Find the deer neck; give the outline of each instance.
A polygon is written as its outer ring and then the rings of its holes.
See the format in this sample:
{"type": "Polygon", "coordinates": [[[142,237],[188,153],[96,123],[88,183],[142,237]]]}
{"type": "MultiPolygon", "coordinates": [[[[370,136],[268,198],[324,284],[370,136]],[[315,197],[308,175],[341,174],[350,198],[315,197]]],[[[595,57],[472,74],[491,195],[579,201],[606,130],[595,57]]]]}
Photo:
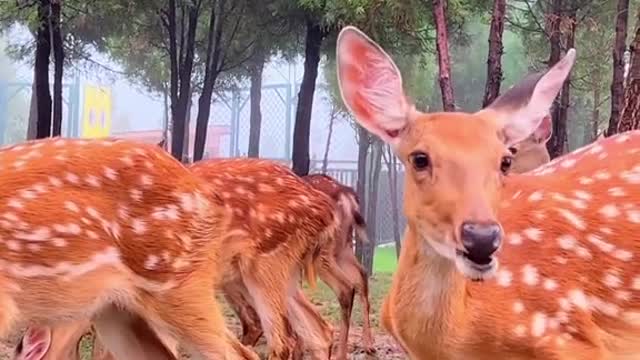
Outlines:
{"type": "Polygon", "coordinates": [[[405,243],[403,247],[399,263],[398,274],[400,291],[395,293],[414,303],[409,306],[401,306],[397,308],[401,311],[411,309],[410,318],[420,319],[421,331],[425,330],[435,337],[448,337],[448,331],[455,331],[456,328],[460,329],[464,322],[467,300],[467,280],[458,272],[453,261],[438,255],[413,225],[408,225],[405,235],[405,243]],[[402,294],[412,294],[411,298],[402,294]],[[416,314],[415,309],[420,309],[416,314]]]}

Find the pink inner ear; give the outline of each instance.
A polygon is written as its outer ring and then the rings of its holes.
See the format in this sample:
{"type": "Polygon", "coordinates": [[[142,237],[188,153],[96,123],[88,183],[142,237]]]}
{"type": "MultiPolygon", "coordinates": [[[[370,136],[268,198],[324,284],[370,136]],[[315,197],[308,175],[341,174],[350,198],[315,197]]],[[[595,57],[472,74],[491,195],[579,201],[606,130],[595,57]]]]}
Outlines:
{"type": "Polygon", "coordinates": [[[542,121],[538,127],[535,131],[535,135],[536,139],[540,141],[540,142],[545,141],[551,136],[552,126],[551,116],[545,116],[542,121]]]}
{"type": "Polygon", "coordinates": [[[44,343],[39,343],[39,344],[29,350],[26,354],[24,359],[27,360],[41,360],[44,355],[46,351],[46,347],[44,343]]]}
{"type": "Polygon", "coordinates": [[[407,104],[402,87],[402,81],[398,70],[386,53],[369,40],[354,32],[346,32],[339,41],[339,74],[343,98],[359,121],[368,129],[380,136],[391,138],[395,137],[406,121],[407,104]]]}

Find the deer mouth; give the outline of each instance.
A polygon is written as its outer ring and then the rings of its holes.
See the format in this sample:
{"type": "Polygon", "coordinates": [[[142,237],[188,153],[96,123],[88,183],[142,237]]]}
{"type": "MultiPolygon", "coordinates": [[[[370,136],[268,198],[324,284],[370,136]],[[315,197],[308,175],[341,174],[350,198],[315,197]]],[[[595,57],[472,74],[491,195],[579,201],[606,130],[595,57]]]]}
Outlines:
{"type": "Polygon", "coordinates": [[[456,250],[456,260],[455,262],[458,269],[468,278],[473,281],[482,281],[491,277],[495,274],[498,266],[498,261],[494,256],[478,258],[474,257],[462,250],[456,250]]]}

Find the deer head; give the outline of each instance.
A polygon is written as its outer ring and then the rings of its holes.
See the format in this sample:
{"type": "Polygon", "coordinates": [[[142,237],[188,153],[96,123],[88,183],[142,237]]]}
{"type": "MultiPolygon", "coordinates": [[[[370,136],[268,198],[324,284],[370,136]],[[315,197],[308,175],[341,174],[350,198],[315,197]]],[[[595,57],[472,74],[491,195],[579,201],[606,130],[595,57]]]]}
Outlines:
{"type": "Polygon", "coordinates": [[[548,151],[546,145],[552,134],[552,123],[551,116],[545,116],[543,120],[536,130],[528,137],[524,140],[508,148],[514,156],[511,168],[511,173],[524,173],[534,169],[550,161],[550,156],[548,151]]]}
{"type": "Polygon", "coordinates": [[[423,244],[424,251],[452,261],[460,272],[470,279],[481,280],[493,275],[498,266],[497,253],[501,245],[503,232],[496,218],[501,189],[510,170],[513,159],[509,147],[527,138],[539,127],[572,68],[575,58],[575,50],[569,50],[564,58],[545,73],[529,76],[502,95],[488,107],[475,113],[424,113],[415,109],[404,93],[401,74],[391,58],[383,49],[358,29],[348,26],[339,33],[337,44],[337,68],[339,86],[344,103],[354,115],[359,124],[389,144],[406,167],[404,209],[410,230],[414,232],[423,244]]]}

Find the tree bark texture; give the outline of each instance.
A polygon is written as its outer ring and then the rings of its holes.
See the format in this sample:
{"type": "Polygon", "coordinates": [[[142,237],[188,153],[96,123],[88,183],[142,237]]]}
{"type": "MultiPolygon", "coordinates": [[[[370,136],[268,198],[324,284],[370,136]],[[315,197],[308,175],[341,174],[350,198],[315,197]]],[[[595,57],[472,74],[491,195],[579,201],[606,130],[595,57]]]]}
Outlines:
{"type": "Polygon", "coordinates": [[[506,12],[506,0],[494,0],[489,38],[489,46],[487,64],[487,72],[484,96],[482,103],[483,108],[491,104],[498,96],[500,92],[501,82],[503,78],[503,74],[501,64],[501,58],[504,52],[502,39],[503,37],[505,16],[506,12]]]}
{"type": "Polygon", "coordinates": [[[299,176],[308,175],[310,166],[309,149],[310,125],[312,112],[313,100],[316,86],[316,82],[321,53],[321,46],[326,34],[320,23],[317,21],[308,19],[306,26],[304,73],[298,96],[298,101],[293,136],[292,161],[292,170],[299,176]]]}
{"type": "Polygon", "coordinates": [[[198,100],[198,111],[196,121],[193,161],[197,161],[202,159],[204,152],[205,145],[214,86],[219,74],[221,70],[220,63],[222,52],[222,14],[225,4],[225,0],[216,0],[212,5],[212,10],[210,16],[207,49],[205,74],[202,91],[198,100]]]}
{"type": "MultiPolygon", "coordinates": [[[[624,104],[617,130],[617,133],[640,128],[640,120],[639,116],[640,104],[640,33],[640,22],[638,22],[633,40],[630,46],[630,50],[631,54],[629,72],[627,78],[627,83],[624,92],[624,104]]],[[[637,15],[640,19],[640,10],[637,15]]]]}
{"type": "Polygon", "coordinates": [[[61,136],[63,109],[63,81],[64,59],[63,38],[61,26],[61,0],[51,0],[51,29],[54,64],[53,104],[53,121],[52,136],[61,136]]]}
{"type": "Polygon", "coordinates": [[[620,114],[624,105],[625,98],[624,81],[624,55],[626,47],[626,42],[628,23],[628,14],[629,0],[618,0],[615,33],[615,40],[612,53],[613,61],[613,76],[611,86],[611,112],[608,129],[606,135],[610,136],[614,134],[618,131],[618,124],[620,120],[620,114]]]}
{"type": "Polygon", "coordinates": [[[375,253],[375,249],[377,244],[377,211],[379,187],[379,181],[382,164],[382,155],[383,149],[381,140],[375,139],[372,148],[371,160],[369,170],[369,180],[367,210],[367,224],[371,224],[367,228],[368,234],[371,242],[365,245],[363,255],[363,265],[367,272],[368,276],[371,276],[373,269],[373,261],[375,253]]]}
{"type": "MultiPolygon", "coordinates": [[[[550,50],[550,54],[547,66],[551,67],[557,63],[562,57],[562,38],[563,34],[562,30],[563,12],[563,0],[553,0],[551,4],[551,11],[547,14],[549,27],[548,27],[550,50]]],[[[555,98],[552,108],[553,129],[552,136],[546,144],[547,149],[551,158],[552,159],[562,154],[565,146],[566,138],[566,118],[563,119],[563,112],[561,108],[559,98],[555,98]]]]}
{"type": "Polygon", "coordinates": [[[49,59],[51,51],[51,36],[50,27],[51,5],[49,0],[39,0],[37,6],[38,24],[38,28],[36,32],[36,44],[34,74],[37,106],[37,115],[36,138],[43,138],[50,137],[51,133],[51,115],[52,103],[49,85],[49,59]]]}
{"type": "Polygon", "coordinates": [[[186,35],[184,26],[178,26],[177,7],[176,0],[169,0],[166,25],[169,36],[169,51],[171,71],[171,91],[172,135],[171,154],[178,160],[183,160],[185,134],[189,134],[186,127],[186,118],[191,98],[191,78],[194,60],[196,30],[201,6],[201,0],[191,4],[181,4],[180,11],[180,21],[182,25],[186,24],[186,35]]]}
{"type": "Polygon", "coordinates": [[[32,91],[30,101],[30,106],[28,123],[27,130],[26,139],[29,140],[36,139],[37,133],[38,106],[37,101],[37,96],[35,78],[32,84],[32,91]]]}
{"type": "Polygon", "coordinates": [[[397,181],[398,176],[397,169],[397,159],[391,150],[390,146],[386,145],[385,147],[386,155],[384,159],[387,165],[389,183],[392,219],[393,235],[396,253],[396,259],[398,259],[401,252],[401,240],[399,224],[398,188],[397,181]]]}
{"type": "Polygon", "coordinates": [[[433,16],[435,21],[436,31],[437,56],[439,68],[439,83],[441,91],[443,107],[443,111],[455,111],[455,104],[451,72],[448,41],[448,37],[444,4],[447,0],[433,0],[432,5],[433,16]]]}
{"type": "MultiPolygon", "coordinates": [[[[366,179],[367,175],[367,164],[368,152],[370,145],[370,137],[368,131],[361,126],[357,124],[358,142],[358,152],[357,175],[356,191],[360,201],[360,208],[365,210],[364,216],[366,216],[367,207],[366,206],[367,201],[366,194],[366,189],[367,183],[366,179]]],[[[357,241],[355,249],[356,255],[362,265],[363,262],[363,245],[362,241],[357,241]]]]}
{"type": "Polygon", "coordinates": [[[251,67],[250,80],[250,123],[249,134],[248,157],[259,157],[261,130],[262,115],[261,111],[262,85],[263,71],[266,59],[262,52],[257,55],[255,64],[251,67]]]}
{"type": "MultiPolygon", "coordinates": [[[[555,135],[556,145],[554,149],[555,153],[549,157],[553,158],[558,157],[565,153],[568,144],[567,127],[568,115],[570,104],[570,94],[571,74],[569,74],[565,80],[561,91],[558,109],[558,116],[555,122],[555,127],[553,135],[555,135]]],[[[573,48],[575,45],[576,19],[576,11],[574,10],[568,17],[568,32],[566,35],[566,41],[567,49],[573,48]]]]}

